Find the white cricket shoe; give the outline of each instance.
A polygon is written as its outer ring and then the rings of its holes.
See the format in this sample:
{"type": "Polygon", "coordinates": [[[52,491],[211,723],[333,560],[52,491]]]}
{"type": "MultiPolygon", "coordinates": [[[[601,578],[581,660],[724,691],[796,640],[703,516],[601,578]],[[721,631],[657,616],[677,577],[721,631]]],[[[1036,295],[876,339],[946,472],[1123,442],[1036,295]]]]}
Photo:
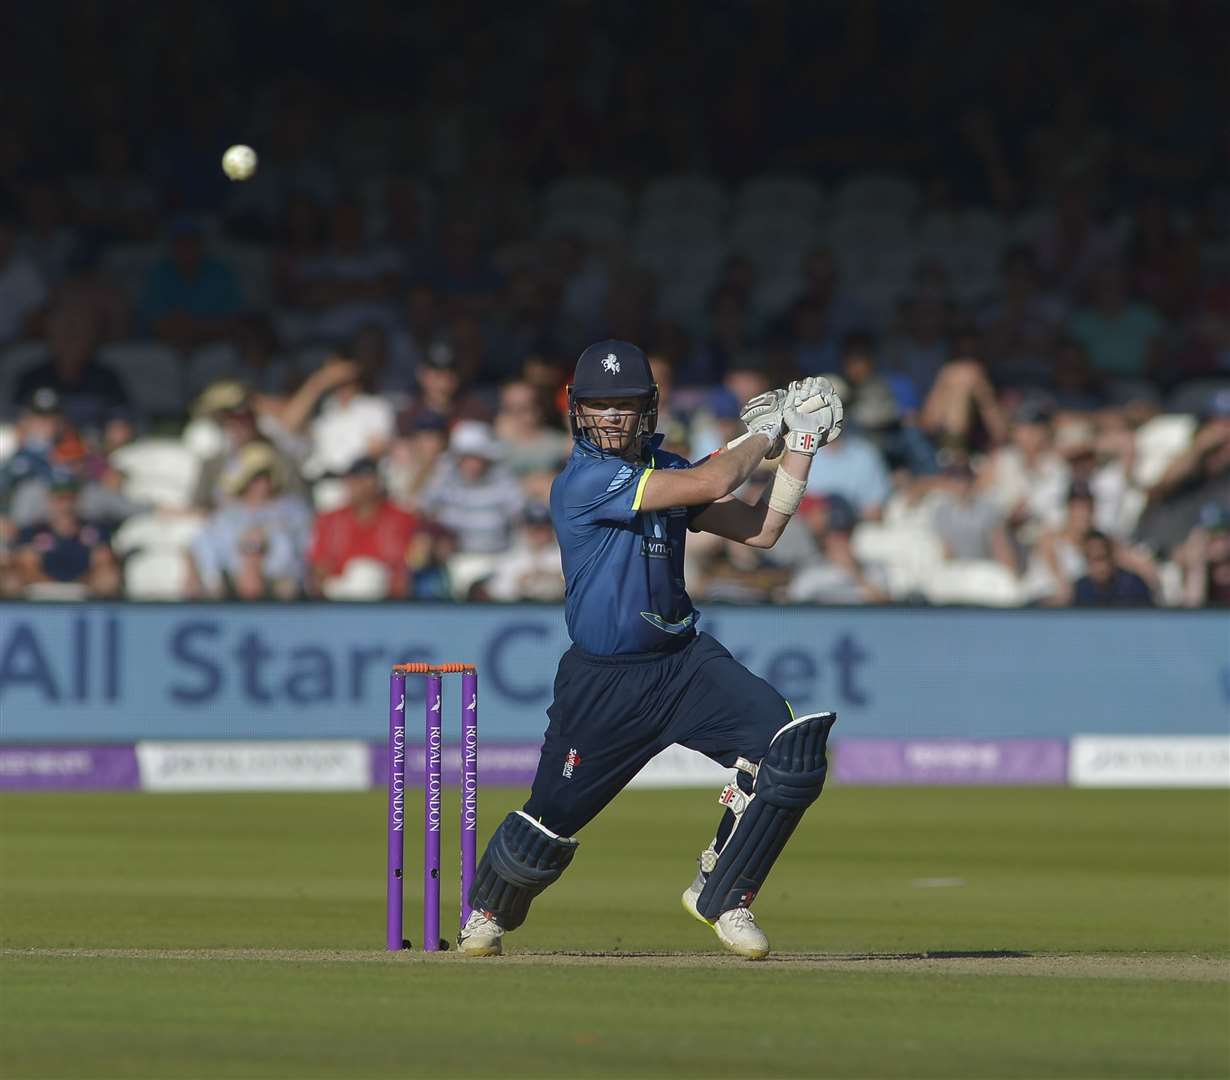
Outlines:
{"type": "Polygon", "coordinates": [[[705,874],[699,870],[694,880],[682,895],[681,900],[686,911],[699,921],[711,927],[722,944],[728,951],[751,960],[764,959],[771,952],[768,938],[757,924],[749,908],[738,907],[725,911],[713,922],[701,915],[697,907],[697,902],[705,884],[705,874]]]}
{"type": "Polygon", "coordinates": [[[505,930],[491,914],[478,910],[473,910],[461,932],[459,939],[459,950],[467,956],[480,957],[499,956],[502,952],[502,937],[505,930]]]}

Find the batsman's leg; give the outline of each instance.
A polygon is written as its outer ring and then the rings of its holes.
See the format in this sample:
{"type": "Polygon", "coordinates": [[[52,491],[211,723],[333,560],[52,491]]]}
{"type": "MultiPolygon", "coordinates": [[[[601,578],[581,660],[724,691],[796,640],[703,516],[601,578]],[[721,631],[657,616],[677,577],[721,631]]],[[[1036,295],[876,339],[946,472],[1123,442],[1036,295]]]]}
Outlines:
{"type": "Polygon", "coordinates": [[[523,811],[514,811],[506,817],[490,840],[478,868],[468,899],[472,912],[461,934],[460,949],[470,956],[498,955],[502,950],[502,935],[524,923],[533,898],[558,879],[571,862],[579,842],[573,838],[559,836],[523,811]]]}
{"type": "Polygon", "coordinates": [[[727,785],[718,801],[727,808],[713,843],[701,855],[698,875],[683,896],[684,907],[695,916],[713,926],[726,948],[750,958],[760,958],[768,954],[768,942],[747,910],[808,806],[820,796],[827,772],[826,751],[828,734],[836,720],[835,713],[819,713],[793,719],[776,732],[759,764],[739,757],[735,782],[727,785]]]}

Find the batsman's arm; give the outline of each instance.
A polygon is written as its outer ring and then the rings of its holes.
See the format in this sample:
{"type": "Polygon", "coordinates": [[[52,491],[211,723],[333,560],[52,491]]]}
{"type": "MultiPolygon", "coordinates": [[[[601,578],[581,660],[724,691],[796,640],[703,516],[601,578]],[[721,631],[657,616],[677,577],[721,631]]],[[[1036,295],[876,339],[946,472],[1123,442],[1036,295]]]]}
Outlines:
{"type": "Polygon", "coordinates": [[[729,495],[748,479],[768,452],[772,440],[767,434],[754,433],[737,447],[714,454],[692,469],[648,470],[643,476],[641,489],[632,508],[638,511],[657,510],[680,506],[692,506],[713,503],[729,495]]]}
{"type": "MultiPolygon", "coordinates": [[[[759,548],[772,548],[781,535],[793,512],[773,508],[770,503],[779,502],[777,487],[792,487],[789,482],[775,478],[773,488],[753,505],[733,496],[714,503],[695,516],[690,525],[693,530],[706,532],[759,548]]],[[[810,455],[789,450],[783,455],[778,472],[783,472],[801,487],[805,484],[812,459],[810,455]]]]}

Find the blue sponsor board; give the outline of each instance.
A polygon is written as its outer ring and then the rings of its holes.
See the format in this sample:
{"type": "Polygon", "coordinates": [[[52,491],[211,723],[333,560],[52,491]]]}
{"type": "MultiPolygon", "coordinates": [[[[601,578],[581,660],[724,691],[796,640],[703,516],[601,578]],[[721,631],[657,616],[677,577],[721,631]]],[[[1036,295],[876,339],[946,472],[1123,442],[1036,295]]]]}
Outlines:
{"type": "MultiPolygon", "coordinates": [[[[383,738],[387,727],[387,667],[396,660],[475,661],[480,671],[480,723],[484,738],[499,741],[533,740],[541,736],[558,657],[568,645],[560,608],[534,605],[57,605],[0,604],[0,740],[93,742],[145,738],[383,738]]],[[[1065,737],[1074,733],[1224,733],[1230,730],[1230,618],[1219,612],[1087,612],[713,607],[700,624],[790,699],[797,710],[836,709],[841,715],[835,736],[1009,738],[1065,737]]],[[[423,701],[422,679],[407,679],[408,733],[422,739],[414,708],[423,701]]],[[[457,688],[446,679],[446,739],[458,739],[457,688]]]]}

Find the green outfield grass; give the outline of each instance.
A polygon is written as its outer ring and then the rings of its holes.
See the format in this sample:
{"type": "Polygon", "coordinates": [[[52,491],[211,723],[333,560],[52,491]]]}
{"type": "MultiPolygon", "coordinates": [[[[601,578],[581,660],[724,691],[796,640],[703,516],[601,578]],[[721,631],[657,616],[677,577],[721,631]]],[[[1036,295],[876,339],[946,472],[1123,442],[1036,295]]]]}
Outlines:
{"type": "MultiPolygon", "coordinates": [[[[0,1077],[741,1076],[1230,1076],[1230,796],[1225,792],[1132,792],[1053,789],[832,789],[810,813],[756,904],[779,958],[755,965],[722,956],[710,932],[683,915],[677,899],[718,816],[713,792],[627,792],[588,829],[569,874],[537,901],[528,925],[508,939],[509,957],[489,961],[383,954],[383,799],[380,795],[0,796],[0,1077]]],[[[482,792],[483,825],[490,829],[523,795],[508,789],[482,792]]],[[[418,941],[417,875],[410,873],[407,932],[418,941]]],[[[417,832],[410,831],[406,864],[418,870],[417,832]]],[[[450,911],[456,887],[449,873],[445,893],[450,911]]]]}

